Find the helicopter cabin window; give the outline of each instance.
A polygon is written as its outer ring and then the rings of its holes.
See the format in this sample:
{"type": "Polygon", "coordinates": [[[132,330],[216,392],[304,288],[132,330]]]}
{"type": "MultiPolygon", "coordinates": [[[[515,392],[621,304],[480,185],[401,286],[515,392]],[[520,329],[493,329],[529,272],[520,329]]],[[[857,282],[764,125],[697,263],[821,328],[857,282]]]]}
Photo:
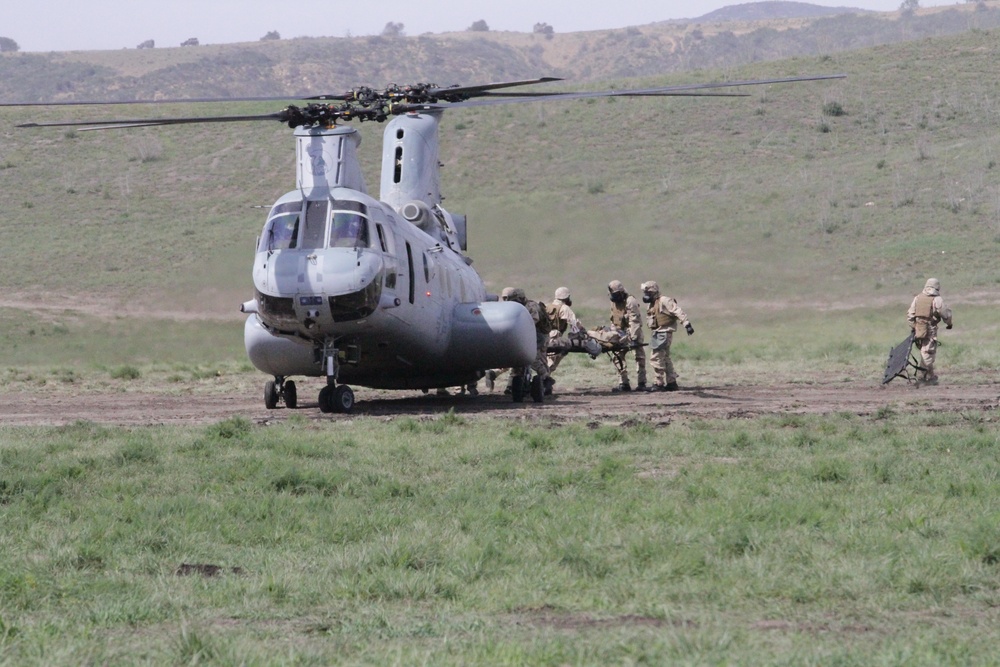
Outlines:
{"type": "Polygon", "coordinates": [[[277,204],[270,212],[258,250],[262,252],[269,252],[281,249],[293,249],[297,246],[297,242],[302,206],[301,201],[277,204]]]}
{"type": "Polygon", "coordinates": [[[305,221],[304,229],[301,234],[300,247],[311,249],[323,247],[325,238],[327,214],[329,202],[325,200],[311,200],[306,202],[305,221]]]}

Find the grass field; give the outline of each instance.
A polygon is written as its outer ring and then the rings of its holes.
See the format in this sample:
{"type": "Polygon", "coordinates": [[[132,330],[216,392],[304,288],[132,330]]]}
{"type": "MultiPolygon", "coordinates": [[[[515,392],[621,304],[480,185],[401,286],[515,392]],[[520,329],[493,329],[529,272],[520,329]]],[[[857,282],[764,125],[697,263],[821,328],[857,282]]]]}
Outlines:
{"type": "Polygon", "coordinates": [[[888,413],[874,416],[778,417],[751,421],[678,421],[667,427],[518,426],[499,419],[468,423],[454,415],[316,424],[293,418],[279,426],[257,427],[239,417],[202,428],[110,428],[82,422],[59,428],[0,428],[0,664],[791,664],[886,665],[995,664],[1000,551],[997,438],[990,414],[902,418],[888,413]]]}

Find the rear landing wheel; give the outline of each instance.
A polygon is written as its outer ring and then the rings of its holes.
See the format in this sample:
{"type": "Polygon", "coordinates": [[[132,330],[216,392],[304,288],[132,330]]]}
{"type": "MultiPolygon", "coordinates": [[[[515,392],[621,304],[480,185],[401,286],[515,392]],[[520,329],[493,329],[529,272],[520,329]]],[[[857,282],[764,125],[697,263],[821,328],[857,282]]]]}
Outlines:
{"type": "Polygon", "coordinates": [[[543,403],[544,390],[543,379],[537,374],[530,380],[530,390],[529,392],[534,402],[539,403],[543,403]]]}
{"type": "Polygon", "coordinates": [[[275,381],[267,381],[264,386],[264,402],[266,409],[271,410],[276,408],[278,402],[279,394],[275,381]]]}
{"type": "Polygon", "coordinates": [[[524,401],[525,390],[525,386],[524,378],[519,375],[512,378],[511,387],[511,391],[513,402],[520,403],[524,401]]]}

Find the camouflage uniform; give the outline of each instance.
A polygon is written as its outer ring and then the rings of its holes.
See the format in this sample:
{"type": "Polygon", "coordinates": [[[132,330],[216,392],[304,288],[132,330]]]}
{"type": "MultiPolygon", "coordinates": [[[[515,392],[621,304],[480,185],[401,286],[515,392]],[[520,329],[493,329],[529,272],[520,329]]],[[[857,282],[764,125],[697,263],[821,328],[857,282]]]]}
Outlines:
{"type": "Polygon", "coordinates": [[[940,294],[940,282],[933,277],[926,281],[923,291],[914,297],[907,314],[907,321],[914,333],[914,343],[919,347],[924,371],[923,381],[929,384],[937,384],[938,378],[934,370],[937,347],[938,322],[944,321],[947,329],[952,329],[952,311],[944,302],[940,294]]]}
{"type": "MultiPolygon", "coordinates": [[[[571,308],[572,299],[569,289],[565,287],[560,287],[555,290],[554,299],[548,307],[547,312],[552,329],[549,334],[548,347],[555,347],[570,348],[571,344],[565,334],[579,331],[582,327],[571,308]]],[[[550,376],[556,369],[568,352],[553,352],[548,354],[548,371],[550,376]]],[[[553,383],[550,377],[547,383],[549,394],[553,383]]]]}
{"type": "MultiPolygon", "coordinates": [[[[637,384],[637,390],[646,390],[646,359],[643,345],[643,332],[639,301],[627,293],[622,282],[613,279],[608,286],[611,303],[610,319],[612,326],[623,331],[628,334],[629,342],[635,345],[634,350],[636,364],[637,384]]],[[[631,391],[631,386],[629,380],[626,362],[626,352],[617,353],[620,381],[617,390],[622,391],[631,391]]]]}
{"type": "Polygon", "coordinates": [[[642,282],[643,301],[649,304],[647,311],[647,323],[652,332],[651,337],[651,361],[655,375],[656,382],[650,391],[674,391],[678,389],[677,378],[670,356],[670,349],[673,334],[677,329],[677,323],[683,324],[689,336],[695,331],[688,318],[675,299],[661,294],[657,283],[653,281],[642,282]]]}
{"type": "MultiPolygon", "coordinates": [[[[525,306],[531,316],[536,328],[536,356],[528,368],[534,371],[544,384],[549,374],[547,364],[547,350],[550,325],[544,305],[536,301],[528,300],[523,289],[519,288],[507,287],[501,292],[501,301],[514,301],[525,306]]],[[[526,367],[512,368],[508,384],[509,389],[515,377],[522,377],[528,373],[526,367]]]]}

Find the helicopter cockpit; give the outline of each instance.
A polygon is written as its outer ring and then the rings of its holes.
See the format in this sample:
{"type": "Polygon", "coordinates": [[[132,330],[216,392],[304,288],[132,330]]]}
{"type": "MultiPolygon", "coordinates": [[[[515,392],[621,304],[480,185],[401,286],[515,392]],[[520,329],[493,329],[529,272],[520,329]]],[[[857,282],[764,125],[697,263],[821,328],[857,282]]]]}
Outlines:
{"type": "Polygon", "coordinates": [[[369,246],[369,232],[367,219],[357,212],[335,211],[332,217],[330,240],[330,247],[341,247],[356,248],[369,246]]]}
{"type": "Polygon", "coordinates": [[[264,252],[270,251],[296,248],[301,209],[301,202],[277,204],[273,207],[260,242],[259,251],[264,252]]]}
{"type": "Polygon", "coordinates": [[[271,210],[258,248],[259,252],[271,252],[288,249],[351,248],[367,248],[372,247],[367,208],[362,204],[354,201],[302,200],[276,204],[271,210]],[[333,209],[327,226],[328,212],[333,209]]]}

